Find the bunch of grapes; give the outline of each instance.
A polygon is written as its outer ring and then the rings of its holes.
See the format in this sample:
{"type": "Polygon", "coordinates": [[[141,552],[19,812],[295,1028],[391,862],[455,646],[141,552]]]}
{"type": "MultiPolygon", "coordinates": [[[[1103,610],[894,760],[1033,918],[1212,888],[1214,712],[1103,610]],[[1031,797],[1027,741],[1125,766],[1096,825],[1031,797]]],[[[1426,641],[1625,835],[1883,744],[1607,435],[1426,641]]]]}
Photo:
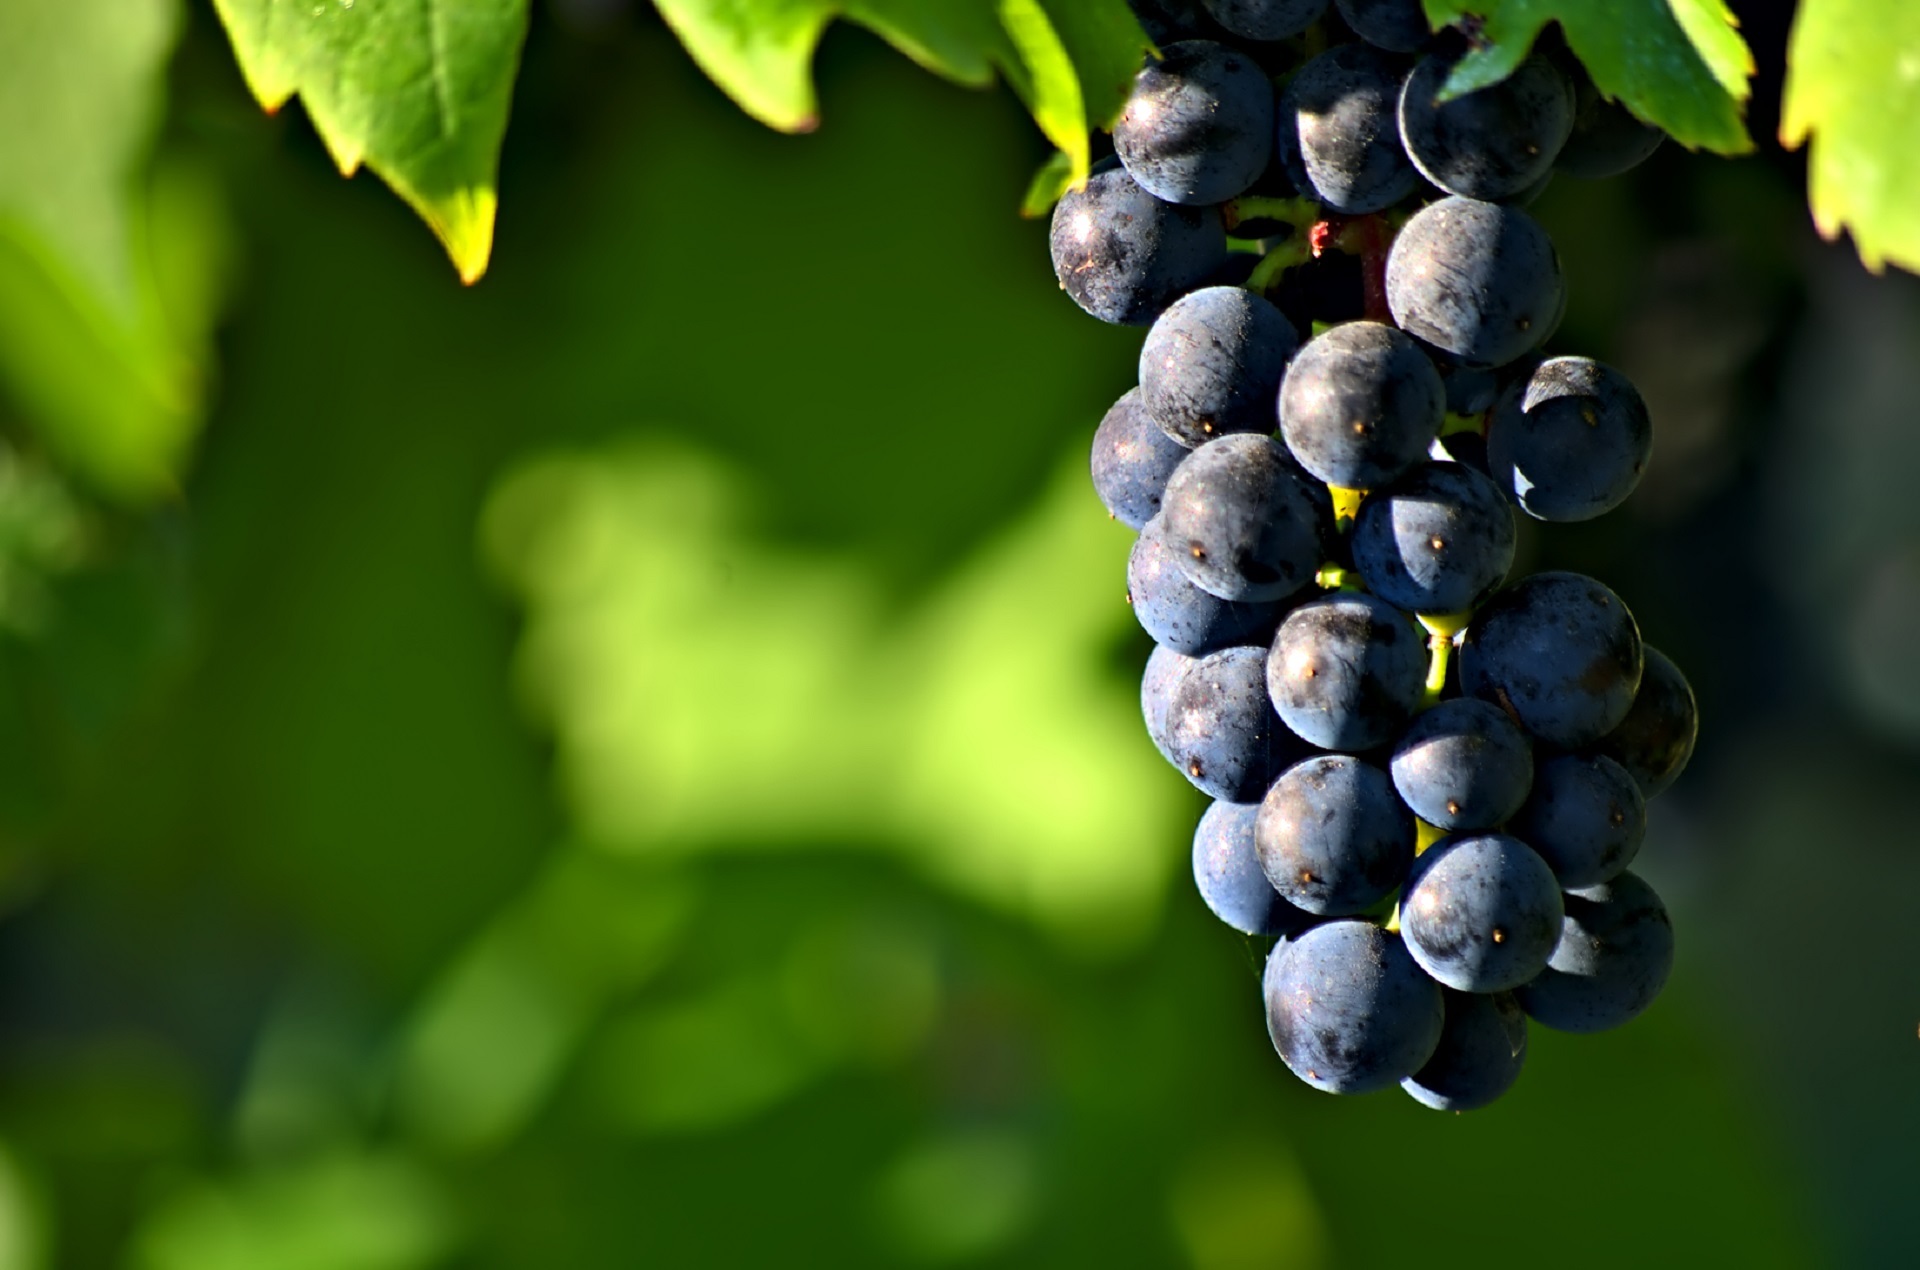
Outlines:
{"type": "Polygon", "coordinates": [[[1574,1033],[1618,1026],[1647,1008],[1669,975],[1674,936],[1662,901],[1628,869],[1645,835],[1646,805],[1690,758],[1698,722],[1692,691],[1673,662],[1646,645],[1623,600],[1598,580],[1561,571],[1510,580],[1517,510],[1542,521],[1585,521],[1629,496],[1651,454],[1651,423],[1639,393],[1619,371],[1588,358],[1537,354],[1564,314],[1565,287],[1553,242],[1523,207],[1557,172],[1584,179],[1620,173],[1650,155],[1663,136],[1602,96],[1564,47],[1539,47],[1497,85],[1442,97],[1472,33],[1429,30],[1418,1],[1288,0],[1204,0],[1205,9],[1139,8],[1157,43],[1112,134],[1115,154],[1056,206],[1050,244],[1059,283],[1084,310],[1103,321],[1147,327],[1136,385],[1109,410],[1093,442],[1092,478],[1111,515],[1140,532],[1128,564],[1128,601],[1155,643],[1141,685],[1147,732],[1168,761],[1215,801],[1195,831],[1193,873],[1206,904],[1235,930],[1275,939],[1262,982],[1270,1035],[1287,1067],[1317,1089],[1360,1093],[1399,1084],[1427,1106],[1461,1111],[1491,1103],[1518,1078],[1530,1020],[1574,1033]]]}

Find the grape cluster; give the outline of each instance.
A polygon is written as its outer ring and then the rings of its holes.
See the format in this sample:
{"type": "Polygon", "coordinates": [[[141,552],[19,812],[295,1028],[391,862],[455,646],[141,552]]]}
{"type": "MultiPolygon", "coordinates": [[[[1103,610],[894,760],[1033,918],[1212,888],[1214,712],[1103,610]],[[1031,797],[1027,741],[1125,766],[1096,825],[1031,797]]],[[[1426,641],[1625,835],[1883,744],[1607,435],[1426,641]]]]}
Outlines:
{"type": "Polygon", "coordinates": [[[1610,176],[1646,158],[1663,137],[1599,94],[1571,54],[1544,41],[1500,84],[1444,99],[1440,90],[1470,45],[1463,31],[1431,31],[1412,0],[1261,0],[1142,0],[1136,10],[1158,43],[1113,131],[1114,155],[1056,205],[1050,241],[1057,279],[1079,307],[1106,322],[1147,326],[1137,383],[1110,408],[1093,439],[1092,479],[1110,514],[1139,532],[1128,563],[1128,602],[1157,645],[1144,670],[1141,701],[1151,741],[1212,803],[1192,843],[1195,882],[1212,912],[1241,933],[1274,938],[1263,979],[1269,1034],[1287,1067],[1317,1089],[1359,1093],[1399,1084],[1424,1105],[1459,1111],[1491,1103],[1518,1078],[1529,1021],[1577,1033],[1615,1027],[1645,1010],[1668,977],[1674,937],[1662,902],[1629,868],[1645,834],[1646,806],[1687,764],[1698,726],[1691,688],[1607,585],[1571,572],[1512,578],[1517,510],[1540,521],[1585,521],[1628,497],[1650,456],[1652,428],[1641,396],[1620,372],[1586,357],[1540,355],[1565,310],[1565,283],[1551,238],[1522,207],[1554,176],[1610,176]]]}

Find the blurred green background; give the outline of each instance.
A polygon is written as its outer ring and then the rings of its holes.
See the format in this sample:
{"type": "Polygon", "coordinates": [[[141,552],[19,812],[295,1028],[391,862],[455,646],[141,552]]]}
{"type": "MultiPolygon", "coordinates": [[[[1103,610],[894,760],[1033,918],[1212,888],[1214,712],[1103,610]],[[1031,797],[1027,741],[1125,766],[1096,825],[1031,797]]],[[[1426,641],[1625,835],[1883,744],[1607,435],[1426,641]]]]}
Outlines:
{"type": "Polygon", "coordinates": [[[1920,1131],[1920,929],[1902,914],[1920,879],[1907,799],[1920,776],[1920,283],[1867,274],[1808,228],[1798,169],[1771,146],[1783,17],[1737,4],[1762,63],[1755,158],[1730,163],[1666,150],[1628,180],[1553,186],[1536,207],[1565,255],[1573,303],[1555,347],[1610,359],[1641,384],[1659,429],[1654,465],[1634,502],[1601,522],[1526,536],[1522,567],[1579,567],[1609,580],[1697,686],[1706,728],[1689,776],[1655,805],[1643,870],[1676,911],[1680,961],[1661,1003],[1624,1031],[1578,1039],[1534,1029],[1528,1073],[1494,1109],[1442,1117],[1397,1094],[1334,1100],[1293,1081],[1270,1051],[1257,996],[1258,949],[1208,916],[1186,874],[1197,797],[1154,756],[1137,719],[1138,635],[1123,602],[1127,533],[1102,515],[1083,471],[1093,424],[1130,381],[1140,334],[1087,321],[1054,287],[1041,225],[1012,215],[1046,147],[1011,97],[945,86],[857,30],[834,28],[820,53],[821,131],[783,138],[749,121],[698,74],[649,9],[595,0],[537,6],[505,152],[494,272],[464,291],[410,213],[374,180],[340,181],[297,109],[260,116],[206,7],[139,6],[167,59],[132,227],[43,226],[109,246],[76,257],[125,284],[132,327],[87,319],[17,231],[0,253],[0,1270],[426,1270],[430,1267],[1077,1265],[1253,1268],[1910,1264],[1920,1131]],[[183,482],[161,474],[206,419],[183,482]]]}

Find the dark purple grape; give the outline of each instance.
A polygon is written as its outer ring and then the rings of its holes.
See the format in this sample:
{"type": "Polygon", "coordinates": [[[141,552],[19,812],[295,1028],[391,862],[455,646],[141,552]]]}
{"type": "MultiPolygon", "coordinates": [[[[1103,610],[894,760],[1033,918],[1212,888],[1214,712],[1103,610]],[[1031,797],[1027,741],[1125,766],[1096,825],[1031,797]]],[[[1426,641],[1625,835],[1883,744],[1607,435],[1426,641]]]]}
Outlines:
{"type": "Polygon", "coordinates": [[[1262,870],[1254,849],[1254,826],[1260,805],[1216,801],[1204,813],[1195,831],[1191,863],[1197,889],[1210,910],[1228,926],[1245,934],[1282,937],[1298,934],[1318,919],[1286,902],[1274,888],[1262,870]]]}
{"type": "Polygon", "coordinates": [[[1652,453],[1652,424],[1640,394],[1622,373],[1585,357],[1556,357],[1543,362],[1527,379],[1507,390],[1489,422],[1487,433],[1489,472],[1510,499],[1535,519],[1568,522],[1592,519],[1620,505],[1636,487],[1652,453]]]}
{"type": "Polygon", "coordinates": [[[1495,200],[1513,198],[1548,177],[1573,125],[1574,95],[1566,77],[1543,55],[1530,56],[1500,82],[1441,102],[1438,95],[1466,50],[1456,53],[1433,53],[1422,59],[1407,78],[1399,105],[1399,124],[1408,156],[1424,177],[1449,193],[1472,199],[1495,200]]]}
{"type": "Polygon", "coordinates": [[[1224,265],[1227,253],[1225,232],[1216,207],[1182,207],[1157,199],[1138,186],[1121,167],[1094,174],[1082,190],[1068,192],[1054,208],[1049,246],[1058,282],[1084,311],[1107,323],[1147,326],[1179,296],[1200,285],[1224,265]]]}
{"type": "Polygon", "coordinates": [[[1631,775],[1611,758],[1562,755],[1546,759],[1538,766],[1531,794],[1506,829],[1527,843],[1546,861],[1564,889],[1573,890],[1604,883],[1624,870],[1637,854],[1646,831],[1645,801],[1631,775]]]}
{"type": "Polygon", "coordinates": [[[1402,1081],[1402,1088],[1423,1105],[1439,1110],[1459,1112],[1481,1108],[1500,1098],[1516,1081],[1524,1063],[1527,1044],[1526,1016],[1510,993],[1471,994],[1443,988],[1445,1020],[1439,1044],[1430,1060],[1413,1076],[1402,1081]]]}
{"type": "Polygon", "coordinates": [[[1259,802],[1276,776],[1312,751],[1281,723],[1266,695],[1264,677],[1265,649],[1238,646],[1213,653],[1194,662],[1173,686],[1165,720],[1165,730],[1175,763],[1195,786],[1213,798],[1246,803],[1259,802]]]}
{"type": "Polygon", "coordinates": [[[1419,969],[1398,937],[1365,920],[1340,920],[1323,923],[1274,948],[1262,978],[1269,1032],[1277,1053],[1294,1074],[1317,1089],[1338,1093],[1362,1093],[1391,1087],[1420,1070],[1435,1052],[1444,1025],[1441,989],[1419,969]]]}
{"type": "Polygon", "coordinates": [[[1439,368],[1446,394],[1447,413],[1470,417],[1480,416],[1491,410],[1497,402],[1501,392],[1501,374],[1493,370],[1453,365],[1439,368]]]}
{"type": "Polygon", "coordinates": [[[1096,493],[1113,518],[1137,531],[1158,513],[1167,479],[1189,451],[1166,434],[1145,410],[1139,388],[1129,389],[1107,412],[1096,431],[1091,452],[1091,474],[1096,493]]]}
{"type": "Polygon", "coordinates": [[[1364,499],[1349,541],[1355,566],[1369,590],[1388,602],[1412,612],[1433,615],[1464,613],[1474,609],[1504,582],[1515,555],[1515,530],[1511,510],[1490,478],[1461,463],[1427,463],[1364,499]]]}
{"type": "Polygon", "coordinates": [[[1671,970],[1675,942],[1670,917],[1653,889],[1629,871],[1604,884],[1565,895],[1565,927],[1546,969],[1515,994],[1528,1016],[1548,1027],[1567,1032],[1594,1033],[1624,1024],[1644,1011],[1659,994],[1671,970]]]}
{"type": "Polygon", "coordinates": [[[1417,717],[1396,743],[1390,766],[1394,787],[1410,809],[1426,822],[1449,832],[1487,830],[1508,819],[1524,804],[1535,777],[1530,739],[1499,708],[1473,698],[1456,698],[1438,703],[1417,717]]]}
{"type": "Polygon", "coordinates": [[[1127,0],[1130,9],[1150,40],[1159,48],[1181,40],[1213,38],[1221,32],[1207,15],[1199,0],[1127,0]]]}
{"type": "Polygon", "coordinates": [[[1304,32],[1327,8],[1329,0],[1202,0],[1209,15],[1225,30],[1244,39],[1259,41],[1269,41],[1287,39],[1304,32]]]}
{"type": "Polygon", "coordinates": [[[1127,569],[1128,599],[1138,623],[1158,644],[1195,657],[1238,644],[1267,644],[1280,619],[1282,606],[1280,601],[1227,601],[1195,587],[1180,566],[1177,551],[1166,542],[1163,519],[1157,516],[1144,527],[1131,552],[1127,569]]]}
{"type": "Polygon", "coordinates": [[[1685,677],[1671,660],[1653,647],[1644,647],[1644,669],[1636,695],[1624,719],[1593,746],[1595,752],[1616,760],[1634,779],[1645,798],[1651,799],[1669,786],[1686,767],[1698,738],[1698,714],[1694,695],[1685,677]]]}
{"type": "Polygon", "coordinates": [[[1396,113],[1405,64],[1362,44],[1347,44],[1334,47],[1308,61],[1288,82],[1277,101],[1277,157],[1295,187],[1341,215],[1358,215],[1386,209],[1412,193],[1421,183],[1401,144],[1396,113]]]}
{"type": "Polygon", "coordinates": [[[1275,305],[1241,287],[1217,286],[1196,290],[1173,304],[1155,321],[1142,346],[1138,366],[1141,400],[1147,412],[1173,441],[1190,448],[1225,434],[1240,432],[1272,433],[1275,426],[1275,395],[1289,360],[1300,345],[1294,327],[1275,305]]]}
{"type": "Polygon", "coordinates": [[[1545,338],[1564,310],[1564,287],[1559,260],[1548,235],[1526,212],[1510,206],[1449,196],[1419,210],[1397,236],[1389,255],[1386,274],[1389,307],[1399,327],[1472,367],[1498,367],[1523,356],[1545,338]]]}
{"type": "Polygon", "coordinates": [[[1349,27],[1368,44],[1395,53],[1412,53],[1422,47],[1433,34],[1420,0],[1336,0],[1338,11],[1349,27]]]}
{"type": "Polygon", "coordinates": [[[1639,633],[1630,611],[1611,590],[1591,578],[1568,572],[1543,572],[1528,577],[1494,596],[1475,616],[1460,642],[1460,681],[1463,692],[1497,704],[1538,739],[1562,748],[1575,749],[1600,739],[1624,719],[1642,677],[1642,651],[1639,633]]]}
{"type": "Polygon", "coordinates": [[[1141,690],[1142,713],[1149,736],[1158,751],[1170,762],[1178,766],[1166,729],[1167,714],[1170,707],[1172,693],[1180,678],[1197,659],[1159,644],[1149,656],[1143,671],[1141,690]]]}
{"type": "Polygon", "coordinates": [[[1331,502],[1326,490],[1306,477],[1278,441],[1265,435],[1242,433],[1225,435],[1198,448],[1175,469],[1163,498],[1165,532],[1190,580],[1220,598],[1239,600],[1281,600],[1301,589],[1317,573],[1331,528],[1331,502]]]}
{"type": "Polygon", "coordinates": [[[1337,917],[1361,913],[1393,892],[1405,878],[1414,857],[1416,833],[1413,817],[1395,795],[1393,784],[1382,770],[1342,753],[1306,759],[1288,768],[1272,785],[1260,807],[1254,829],[1255,852],[1261,869],[1273,888],[1301,911],[1337,917]]]}
{"type": "Polygon", "coordinates": [[[1534,978],[1546,966],[1560,938],[1563,915],[1561,890],[1546,863],[1524,842],[1503,834],[1486,833],[1443,839],[1416,859],[1400,901],[1400,932],[1412,957],[1438,982],[1462,991],[1486,993],[1514,989],[1534,978]]]}
{"type": "Polygon", "coordinates": [[[1408,336],[1382,322],[1360,321],[1334,326],[1308,342],[1294,358],[1280,387],[1278,410],[1281,432],[1290,452],[1309,473],[1332,486],[1356,489],[1375,489],[1424,461],[1444,419],[1444,386],[1431,361],[1408,336]]]}
{"type": "Polygon", "coordinates": [[[1600,179],[1615,176],[1633,168],[1652,155],[1667,137],[1658,127],[1642,122],[1619,103],[1606,98],[1583,71],[1569,75],[1574,87],[1575,103],[1572,130],[1555,163],[1559,171],[1578,179],[1600,179]]]}
{"type": "Polygon", "coordinates": [[[1141,187],[1159,199],[1182,205],[1214,205],[1245,191],[1262,174],[1272,153],[1274,94],[1269,79],[1249,57],[1220,43],[1193,39],[1164,46],[1160,61],[1149,60],[1138,76],[1113,133],[1115,149],[1127,171],[1141,187]]]}
{"type": "Polygon", "coordinates": [[[1332,594],[1300,605],[1285,617],[1275,635],[1266,669],[1268,689],[1278,714],[1294,733],[1322,749],[1361,750],[1388,743],[1402,730],[1422,700],[1428,661],[1423,633],[1405,614],[1375,596],[1352,592],[1332,594]]]}

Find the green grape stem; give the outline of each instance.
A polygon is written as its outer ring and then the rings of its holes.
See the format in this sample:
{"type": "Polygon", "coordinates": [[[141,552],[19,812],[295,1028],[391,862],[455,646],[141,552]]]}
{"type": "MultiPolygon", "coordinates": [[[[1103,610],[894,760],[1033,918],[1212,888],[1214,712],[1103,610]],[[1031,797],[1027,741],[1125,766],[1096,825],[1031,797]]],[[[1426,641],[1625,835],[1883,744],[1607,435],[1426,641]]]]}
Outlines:
{"type": "Polygon", "coordinates": [[[1435,631],[1429,637],[1430,665],[1425,687],[1425,705],[1430,706],[1438,703],[1445,686],[1453,645],[1452,634],[1435,631]]]}
{"type": "Polygon", "coordinates": [[[1243,195],[1222,205],[1220,215],[1229,234],[1248,220],[1272,220],[1292,226],[1296,238],[1303,236],[1320,218],[1320,210],[1313,200],[1306,198],[1280,198],[1249,195],[1243,195]]]}
{"type": "Polygon", "coordinates": [[[1277,286],[1282,275],[1289,269],[1305,263],[1311,256],[1304,236],[1297,235],[1285,240],[1271,250],[1255,267],[1245,283],[1246,288],[1258,295],[1264,295],[1277,286]]]}

